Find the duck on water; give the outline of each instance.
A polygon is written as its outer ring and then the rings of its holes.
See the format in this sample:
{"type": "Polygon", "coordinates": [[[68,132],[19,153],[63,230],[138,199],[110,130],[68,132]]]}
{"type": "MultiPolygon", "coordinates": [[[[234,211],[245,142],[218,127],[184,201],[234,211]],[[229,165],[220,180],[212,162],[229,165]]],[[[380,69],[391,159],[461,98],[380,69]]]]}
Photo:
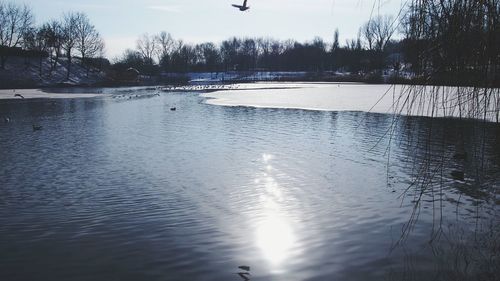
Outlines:
{"type": "Polygon", "coordinates": [[[39,125],[32,124],[34,125],[32,125],[33,131],[38,131],[42,130],[43,126],[39,125]]]}

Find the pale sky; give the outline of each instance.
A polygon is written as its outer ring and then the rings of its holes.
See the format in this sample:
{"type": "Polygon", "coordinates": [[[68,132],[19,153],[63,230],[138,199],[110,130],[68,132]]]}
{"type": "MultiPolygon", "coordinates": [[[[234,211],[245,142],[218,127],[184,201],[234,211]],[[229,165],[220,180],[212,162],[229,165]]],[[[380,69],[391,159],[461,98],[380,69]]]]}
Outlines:
{"type": "Polygon", "coordinates": [[[241,12],[231,6],[231,4],[241,4],[244,0],[85,0],[13,0],[17,3],[25,3],[32,7],[38,24],[53,18],[60,18],[64,12],[72,11],[85,12],[102,35],[106,43],[106,53],[109,58],[119,56],[126,48],[135,48],[137,38],[144,33],[154,34],[163,30],[171,33],[175,39],[182,39],[186,42],[195,43],[210,41],[217,43],[232,36],[245,37],[271,37],[279,39],[294,39],[300,41],[312,40],[316,36],[322,37],[326,42],[331,42],[335,28],[339,28],[341,45],[347,39],[356,37],[359,26],[369,19],[375,1],[375,14],[389,14],[396,15],[400,8],[402,0],[248,0],[249,11],[241,12]]]}

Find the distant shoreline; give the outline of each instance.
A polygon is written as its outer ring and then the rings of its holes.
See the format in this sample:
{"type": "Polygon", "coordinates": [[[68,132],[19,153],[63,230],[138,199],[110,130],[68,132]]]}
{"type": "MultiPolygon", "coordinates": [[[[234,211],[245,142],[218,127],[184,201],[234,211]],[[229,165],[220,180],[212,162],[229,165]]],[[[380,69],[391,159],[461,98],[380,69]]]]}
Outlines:
{"type": "Polygon", "coordinates": [[[0,100],[14,100],[37,99],[49,99],[72,98],[93,98],[98,96],[102,96],[102,94],[96,93],[53,93],[44,91],[41,89],[0,89],[0,100]]]}
{"type": "Polygon", "coordinates": [[[431,81],[420,78],[413,77],[410,73],[401,72],[387,71],[368,73],[357,73],[326,71],[318,72],[294,71],[243,71],[209,72],[167,73],[155,76],[140,75],[135,81],[117,78],[111,80],[104,75],[98,78],[94,77],[94,80],[87,80],[77,75],[72,80],[62,81],[46,81],[42,84],[23,77],[18,80],[14,80],[0,76],[0,89],[6,90],[19,89],[61,89],[84,88],[102,88],[135,87],[171,86],[184,85],[205,85],[240,84],[266,82],[283,83],[305,83],[309,82],[318,83],[361,83],[373,85],[387,84],[396,85],[454,86],[467,87],[474,87],[474,85],[458,85],[436,81],[431,81]]]}
{"type": "MultiPolygon", "coordinates": [[[[143,90],[167,92],[194,92],[207,93],[242,90],[275,90],[295,88],[296,85],[323,86],[351,85],[394,86],[398,89],[402,87],[415,85],[425,87],[433,87],[433,85],[405,84],[393,83],[374,83],[354,81],[312,81],[308,80],[284,81],[250,81],[246,80],[241,82],[233,81],[216,82],[212,81],[195,82],[186,84],[166,84],[158,83],[136,84],[124,84],[112,86],[93,85],[50,86],[34,88],[21,88],[0,89],[0,100],[49,99],[63,99],[86,98],[92,98],[113,95],[114,90],[124,89],[127,90],[143,90]],[[266,84],[273,86],[270,87],[261,87],[266,84]]],[[[436,87],[451,87],[443,85],[436,85],[436,87]]],[[[464,88],[475,88],[473,87],[461,87],[464,88]]]]}

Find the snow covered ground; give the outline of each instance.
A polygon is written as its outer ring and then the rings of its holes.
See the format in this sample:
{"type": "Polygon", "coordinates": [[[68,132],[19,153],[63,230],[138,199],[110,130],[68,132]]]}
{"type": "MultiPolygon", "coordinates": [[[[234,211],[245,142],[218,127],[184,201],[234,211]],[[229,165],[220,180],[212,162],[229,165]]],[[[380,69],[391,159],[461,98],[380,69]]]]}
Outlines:
{"type": "Polygon", "coordinates": [[[42,98],[46,99],[69,98],[90,98],[102,95],[97,93],[84,93],[86,92],[78,93],[56,93],[46,92],[39,89],[18,89],[14,90],[10,89],[11,90],[0,90],[0,100],[11,99],[37,99],[42,98]],[[17,94],[23,97],[15,96],[17,94]]]}
{"type": "Polygon", "coordinates": [[[79,85],[91,85],[104,79],[104,73],[94,69],[87,70],[87,68],[82,66],[79,59],[74,58],[71,66],[69,79],[67,79],[67,58],[60,58],[59,62],[54,70],[50,72],[52,66],[51,61],[47,58],[42,59],[42,70],[40,73],[40,60],[37,58],[28,59],[19,57],[9,57],[6,64],[6,69],[0,69],[0,88],[33,88],[60,85],[74,86],[79,85]]]}

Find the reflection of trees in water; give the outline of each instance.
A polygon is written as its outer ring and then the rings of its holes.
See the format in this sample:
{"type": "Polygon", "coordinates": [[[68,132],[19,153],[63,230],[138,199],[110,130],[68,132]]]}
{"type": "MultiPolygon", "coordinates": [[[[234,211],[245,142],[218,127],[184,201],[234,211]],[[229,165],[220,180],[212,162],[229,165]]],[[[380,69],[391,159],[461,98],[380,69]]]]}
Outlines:
{"type": "MultiPolygon", "coordinates": [[[[473,1],[469,0],[406,0],[401,22],[404,32],[407,59],[420,85],[403,86],[398,94],[394,88],[385,94],[393,94],[394,103],[391,109],[394,113],[403,114],[423,115],[432,117],[441,116],[452,116],[460,118],[471,118],[482,120],[472,124],[467,132],[456,137],[462,138],[461,149],[451,156],[442,154],[438,160],[429,149],[439,149],[439,143],[431,145],[437,139],[435,127],[429,126],[426,139],[410,140],[417,146],[423,145],[423,149],[428,151],[423,159],[418,159],[425,165],[418,165],[417,176],[409,188],[421,186],[421,194],[417,193],[416,203],[425,192],[432,190],[433,185],[442,180],[444,166],[450,158],[464,161],[475,174],[475,182],[481,185],[487,172],[484,166],[487,147],[492,140],[487,138],[486,133],[488,125],[483,124],[487,121],[499,122],[500,104],[500,90],[498,85],[500,70],[500,0],[473,1]],[[455,87],[431,86],[436,84],[447,85],[455,85],[455,87]]],[[[466,175],[461,171],[452,171],[451,175],[460,181],[466,175]]],[[[388,135],[394,136],[394,127],[388,131],[388,135]]],[[[487,188],[486,193],[491,193],[493,188],[487,188]]],[[[497,139],[494,135],[493,143],[497,139]]],[[[494,151],[489,153],[498,154],[494,151]]]]}
{"type": "MultiPolygon", "coordinates": [[[[435,257],[435,271],[432,276],[439,280],[492,280],[500,274],[500,221],[499,217],[500,173],[500,129],[499,125],[500,99],[499,79],[500,71],[500,0],[473,1],[469,0],[408,0],[403,22],[407,58],[417,79],[422,86],[413,85],[404,87],[395,96],[392,110],[396,113],[435,116],[453,116],[464,120],[428,118],[423,122],[414,122],[415,118],[394,118],[395,122],[388,133],[390,139],[396,140],[407,157],[406,164],[411,170],[411,181],[401,195],[402,202],[411,203],[413,208],[408,221],[403,227],[401,236],[395,245],[403,248],[419,221],[419,217],[430,208],[433,221],[433,226],[429,238],[429,246],[435,257]],[[437,84],[451,85],[455,87],[429,86],[437,84]],[[400,128],[402,133],[396,133],[396,128],[400,128]]],[[[405,279],[422,279],[412,274],[407,274],[405,279]]],[[[414,271],[409,265],[408,272],[414,271]]]]}
{"type": "MultiPolygon", "coordinates": [[[[394,249],[404,249],[413,232],[418,226],[420,216],[429,209],[432,217],[432,230],[429,234],[429,247],[434,255],[435,267],[432,275],[447,280],[490,280],[500,272],[500,220],[498,214],[500,210],[498,197],[500,193],[500,128],[498,123],[481,120],[467,120],[444,118],[403,117],[395,114],[392,125],[387,132],[387,136],[396,146],[389,146],[386,154],[399,153],[398,158],[405,159],[403,165],[409,172],[411,180],[406,185],[400,196],[403,204],[411,204],[412,210],[407,223],[403,226],[401,235],[394,245],[394,249]]],[[[423,86],[411,86],[411,90],[398,97],[409,101],[416,97],[404,97],[416,93],[411,91],[427,91],[431,95],[439,95],[440,100],[455,96],[460,92],[449,89],[444,91],[438,87],[422,90],[423,86]]],[[[419,109],[421,113],[436,112],[442,103],[425,100],[414,103],[419,106],[423,103],[428,103],[419,109]]],[[[416,261],[409,257],[405,260],[408,279],[422,279],[415,274],[422,269],[415,270],[416,261]]],[[[393,176],[394,165],[389,157],[388,166],[388,178],[393,176]]],[[[475,114],[479,112],[484,117],[484,108],[474,108],[468,112],[475,114]]],[[[395,109],[403,108],[407,103],[395,105],[395,109]]],[[[413,110],[415,105],[411,105],[408,110],[413,110]]]]}
{"type": "Polygon", "coordinates": [[[436,265],[436,270],[439,275],[446,279],[455,280],[495,280],[500,272],[499,259],[500,242],[499,238],[500,230],[498,223],[493,219],[484,219],[477,217],[476,229],[472,234],[467,232],[459,225],[447,225],[446,230],[442,232],[441,243],[431,243],[430,246],[434,254],[436,265]]]}

